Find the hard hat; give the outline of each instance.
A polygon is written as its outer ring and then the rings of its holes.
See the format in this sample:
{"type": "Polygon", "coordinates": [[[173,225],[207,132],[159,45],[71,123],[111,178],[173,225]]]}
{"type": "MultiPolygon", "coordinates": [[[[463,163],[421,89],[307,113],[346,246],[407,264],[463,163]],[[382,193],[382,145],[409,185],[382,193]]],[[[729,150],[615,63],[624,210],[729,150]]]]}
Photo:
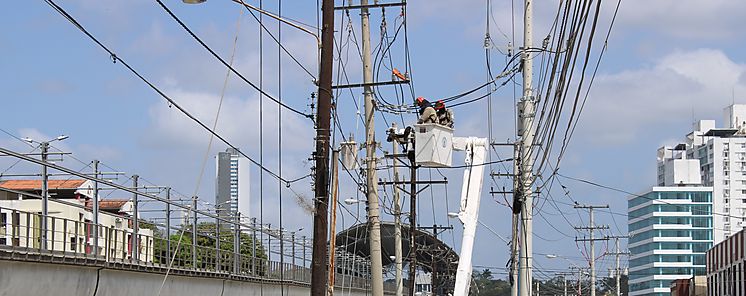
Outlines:
{"type": "Polygon", "coordinates": [[[422,103],[425,99],[425,98],[421,96],[416,98],[417,103],[422,103]]]}
{"type": "Polygon", "coordinates": [[[444,100],[438,100],[435,105],[434,108],[437,109],[441,109],[445,107],[445,105],[443,101],[444,100]]]}

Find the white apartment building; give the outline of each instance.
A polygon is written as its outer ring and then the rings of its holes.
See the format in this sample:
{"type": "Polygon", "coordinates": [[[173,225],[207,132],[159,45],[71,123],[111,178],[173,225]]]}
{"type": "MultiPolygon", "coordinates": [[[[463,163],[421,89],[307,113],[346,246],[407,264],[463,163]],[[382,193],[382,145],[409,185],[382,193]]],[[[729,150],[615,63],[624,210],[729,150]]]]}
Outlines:
{"type": "MultiPolygon", "coordinates": [[[[92,182],[82,180],[50,180],[50,195],[55,196],[48,203],[47,233],[46,247],[51,251],[100,256],[110,260],[125,260],[132,259],[133,251],[133,231],[130,217],[133,210],[133,203],[128,200],[103,200],[99,202],[98,244],[95,243],[91,197],[92,182]]],[[[35,193],[40,190],[41,180],[11,180],[0,182],[0,247],[40,249],[42,242],[42,228],[41,201],[35,193]]],[[[139,261],[153,262],[154,254],[154,235],[152,230],[141,228],[138,232],[139,261]]]]}
{"type": "Polygon", "coordinates": [[[216,198],[215,202],[219,215],[226,217],[235,217],[236,213],[240,213],[241,217],[250,217],[250,162],[235,149],[229,148],[224,152],[219,152],[216,156],[216,198]]]}
{"type": "Polygon", "coordinates": [[[685,142],[674,147],[661,147],[658,151],[658,186],[681,185],[681,178],[689,178],[696,173],[701,174],[702,185],[713,187],[712,213],[722,213],[742,218],[735,218],[714,214],[713,219],[713,234],[714,244],[722,241],[729,236],[743,229],[746,225],[744,221],[746,217],[746,105],[734,104],[724,109],[723,127],[717,129],[715,120],[700,120],[694,123],[693,129],[686,137],[685,142]],[[673,166],[681,166],[682,169],[697,160],[699,164],[699,172],[691,170],[675,179],[667,168],[673,166]]]}

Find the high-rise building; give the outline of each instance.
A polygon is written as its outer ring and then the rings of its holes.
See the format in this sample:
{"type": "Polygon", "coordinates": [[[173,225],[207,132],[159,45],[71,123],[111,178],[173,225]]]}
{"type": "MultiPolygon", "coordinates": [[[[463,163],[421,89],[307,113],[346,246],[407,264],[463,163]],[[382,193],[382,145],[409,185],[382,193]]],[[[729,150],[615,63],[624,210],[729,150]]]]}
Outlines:
{"type": "MultiPolygon", "coordinates": [[[[678,181],[665,174],[666,168],[674,165],[682,165],[684,159],[690,162],[698,159],[702,185],[713,187],[713,212],[727,214],[715,216],[713,222],[715,243],[722,241],[727,237],[743,229],[746,225],[744,221],[746,217],[746,105],[735,104],[724,109],[724,128],[716,128],[715,120],[700,120],[694,123],[693,129],[686,137],[685,142],[672,147],[661,147],[658,152],[658,184],[681,185],[678,181]],[[728,216],[736,216],[741,218],[733,218],[728,216]]],[[[697,170],[690,170],[686,174],[696,175],[697,170]]]]}
{"type": "Polygon", "coordinates": [[[233,148],[229,148],[224,152],[219,152],[216,156],[216,187],[215,191],[216,195],[215,204],[219,216],[228,218],[236,217],[239,212],[241,217],[250,217],[250,162],[233,148]]]}
{"type": "Polygon", "coordinates": [[[705,274],[705,252],[715,244],[744,228],[746,215],[746,105],[732,105],[724,109],[723,128],[717,128],[714,120],[700,120],[694,123],[692,131],[687,134],[682,144],[658,148],[657,171],[657,186],[640,196],[631,196],[628,201],[630,241],[630,295],[668,295],[671,281],[705,274]]]}
{"type": "Polygon", "coordinates": [[[690,279],[693,275],[706,275],[705,252],[713,245],[712,236],[712,187],[690,186],[670,186],[654,187],[649,191],[638,196],[631,196],[628,201],[629,227],[629,249],[631,254],[629,264],[629,296],[645,295],[652,296],[670,295],[670,282],[679,279],[690,279]]]}

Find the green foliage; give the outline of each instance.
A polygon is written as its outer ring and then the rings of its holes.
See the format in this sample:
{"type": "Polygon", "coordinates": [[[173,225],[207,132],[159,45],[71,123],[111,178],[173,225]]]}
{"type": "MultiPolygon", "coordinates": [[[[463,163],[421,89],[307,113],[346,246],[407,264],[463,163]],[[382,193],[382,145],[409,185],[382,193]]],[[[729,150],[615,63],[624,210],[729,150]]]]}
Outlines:
{"type": "MultiPolygon", "coordinates": [[[[495,279],[491,270],[485,269],[480,272],[474,272],[473,277],[474,283],[471,288],[470,294],[480,296],[509,296],[511,289],[510,281],[499,279],[495,279]]],[[[534,291],[537,283],[539,284],[539,295],[562,295],[564,290],[564,282],[562,277],[556,277],[543,281],[534,281],[534,291]]],[[[597,295],[617,295],[614,293],[615,285],[615,278],[603,278],[598,281],[597,289],[597,295]]],[[[568,293],[573,295],[573,291],[577,291],[577,281],[568,278],[567,285],[568,293]]],[[[622,295],[627,295],[628,291],[627,276],[621,276],[621,285],[622,295]]],[[[583,281],[583,289],[586,293],[590,285],[590,281],[583,281]]]]}
{"type": "Polygon", "coordinates": [[[471,287],[471,292],[473,295],[484,296],[510,296],[511,286],[508,281],[500,279],[494,279],[492,273],[489,269],[485,269],[480,272],[476,272],[473,276],[475,284],[471,287]]]}
{"type": "MultiPolygon", "coordinates": [[[[195,263],[192,254],[192,228],[188,227],[177,233],[172,234],[169,238],[171,245],[171,258],[168,258],[168,252],[167,241],[163,232],[155,232],[154,250],[156,263],[166,263],[173,259],[173,267],[195,268],[210,270],[217,270],[229,272],[233,272],[234,252],[234,231],[228,228],[220,230],[219,252],[216,248],[216,224],[211,222],[205,222],[197,224],[197,237],[196,248],[197,258],[195,263]]],[[[265,274],[267,269],[266,254],[263,246],[259,243],[254,246],[252,237],[245,233],[240,233],[239,260],[242,271],[247,272],[254,270],[257,275],[265,274]],[[256,249],[256,257],[253,256],[256,249]]]]}

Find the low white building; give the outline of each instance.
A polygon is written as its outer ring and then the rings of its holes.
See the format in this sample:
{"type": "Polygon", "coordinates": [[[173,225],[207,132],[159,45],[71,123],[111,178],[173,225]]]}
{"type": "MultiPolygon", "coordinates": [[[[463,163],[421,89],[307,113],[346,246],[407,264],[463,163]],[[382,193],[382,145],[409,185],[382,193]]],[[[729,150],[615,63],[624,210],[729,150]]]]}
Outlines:
{"type": "MultiPolygon", "coordinates": [[[[129,217],[133,210],[133,203],[128,200],[103,200],[99,202],[98,249],[94,250],[94,231],[91,194],[92,185],[90,181],[80,180],[49,180],[50,199],[48,205],[46,248],[50,251],[74,253],[84,255],[104,257],[108,260],[125,260],[132,259],[133,237],[132,221],[129,217]]],[[[9,180],[0,182],[0,247],[41,249],[42,245],[42,222],[40,193],[41,180],[9,180]]],[[[153,230],[140,228],[138,232],[139,261],[152,262],[154,257],[153,230]]]]}

